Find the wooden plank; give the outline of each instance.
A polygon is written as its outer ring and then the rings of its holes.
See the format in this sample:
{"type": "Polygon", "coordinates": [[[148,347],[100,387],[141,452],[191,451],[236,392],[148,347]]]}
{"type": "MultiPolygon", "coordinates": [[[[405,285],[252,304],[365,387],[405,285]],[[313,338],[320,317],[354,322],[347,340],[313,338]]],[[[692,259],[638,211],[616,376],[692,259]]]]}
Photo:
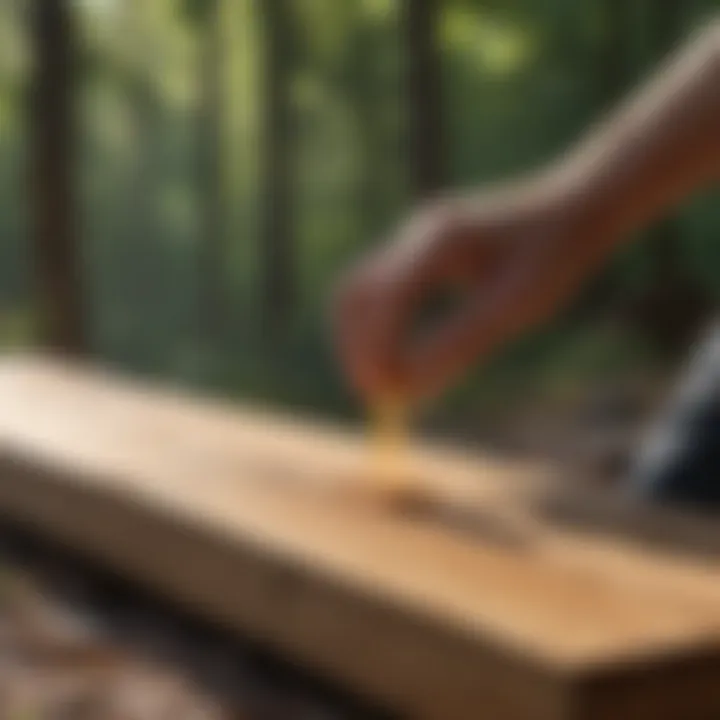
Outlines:
{"type": "MultiPolygon", "coordinates": [[[[581,519],[570,523],[551,501],[562,489],[545,471],[433,447],[421,452],[419,466],[442,508],[414,518],[358,502],[352,488],[361,486],[367,464],[361,439],[331,426],[188,398],[171,390],[155,391],[97,371],[36,358],[17,358],[0,365],[0,510],[30,523],[182,603],[412,717],[449,720],[485,715],[499,720],[640,718],[689,720],[720,715],[720,556],[715,528],[703,528],[703,552],[697,552],[698,527],[667,521],[668,535],[660,544],[581,519]]],[[[630,509],[640,528],[655,521],[645,509],[630,509]]]]}

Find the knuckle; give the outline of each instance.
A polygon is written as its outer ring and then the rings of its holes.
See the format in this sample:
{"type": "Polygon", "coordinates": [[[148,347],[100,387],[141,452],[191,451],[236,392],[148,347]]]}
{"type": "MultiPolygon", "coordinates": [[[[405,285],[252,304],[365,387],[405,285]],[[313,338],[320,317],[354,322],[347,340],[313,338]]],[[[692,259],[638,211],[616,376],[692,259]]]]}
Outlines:
{"type": "Polygon", "coordinates": [[[419,220],[426,232],[436,236],[443,236],[448,234],[451,230],[453,226],[456,213],[450,201],[446,199],[436,199],[428,202],[419,212],[418,215],[419,220]]]}
{"type": "Polygon", "coordinates": [[[333,304],[339,312],[343,313],[347,311],[357,303],[365,293],[365,284],[363,278],[357,270],[353,270],[342,278],[334,287],[333,296],[333,304]]]}

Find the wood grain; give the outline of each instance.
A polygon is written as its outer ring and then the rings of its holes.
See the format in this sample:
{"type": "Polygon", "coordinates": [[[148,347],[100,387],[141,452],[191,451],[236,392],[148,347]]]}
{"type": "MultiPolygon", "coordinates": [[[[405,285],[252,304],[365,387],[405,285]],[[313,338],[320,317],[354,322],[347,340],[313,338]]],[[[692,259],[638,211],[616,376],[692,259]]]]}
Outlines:
{"type": "MultiPolygon", "coordinates": [[[[368,462],[364,441],[353,432],[302,418],[279,417],[259,408],[239,408],[183,395],[169,388],[154,390],[95,369],[39,358],[13,358],[0,364],[0,508],[239,633],[244,633],[409,717],[449,720],[480,717],[514,720],[634,718],[692,720],[720,715],[720,531],[623,504],[623,532],[613,530],[612,522],[590,522],[592,513],[558,511],[566,491],[549,470],[428,446],[418,454],[417,469],[433,496],[433,505],[413,514],[359,501],[368,462]],[[667,529],[662,543],[649,541],[647,532],[632,533],[634,516],[640,529],[655,524],[667,529]]],[[[575,492],[573,508],[593,508],[597,501],[575,492]]]]}

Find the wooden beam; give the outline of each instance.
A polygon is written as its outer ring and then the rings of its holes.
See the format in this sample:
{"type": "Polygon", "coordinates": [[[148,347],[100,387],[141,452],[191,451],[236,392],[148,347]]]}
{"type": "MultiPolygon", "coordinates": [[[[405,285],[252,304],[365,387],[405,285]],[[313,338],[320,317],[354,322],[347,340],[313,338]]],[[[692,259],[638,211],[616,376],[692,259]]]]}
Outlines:
{"type": "Polygon", "coordinates": [[[663,518],[661,538],[631,529],[658,526],[657,514],[625,505],[622,533],[588,513],[561,511],[562,486],[539,470],[439,448],[423,449],[419,464],[436,497],[437,507],[412,517],[358,501],[352,487],[361,487],[366,458],[361,438],[332,426],[189,398],[171,389],[149,389],[100,371],[42,359],[18,358],[0,364],[0,510],[87,554],[193,610],[410,717],[447,720],[484,716],[498,720],[688,720],[718,716],[720,701],[720,530],[663,518]]]}

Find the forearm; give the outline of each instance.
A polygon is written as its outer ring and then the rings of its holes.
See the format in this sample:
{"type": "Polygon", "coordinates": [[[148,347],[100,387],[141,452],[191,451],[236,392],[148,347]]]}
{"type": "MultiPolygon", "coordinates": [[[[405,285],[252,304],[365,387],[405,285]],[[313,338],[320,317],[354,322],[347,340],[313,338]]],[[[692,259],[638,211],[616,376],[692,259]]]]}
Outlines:
{"type": "Polygon", "coordinates": [[[655,219],[696,190],[713,182],[720,176],[720,23],[716,22],[685,48],[673,57],[653,81],[569,154],[561,164],[561,174],[575,196],[574,202],[587,211],[588,226],[593,228],[592,236],[598,244],[612,247],[634,230],[655,219]]]}

